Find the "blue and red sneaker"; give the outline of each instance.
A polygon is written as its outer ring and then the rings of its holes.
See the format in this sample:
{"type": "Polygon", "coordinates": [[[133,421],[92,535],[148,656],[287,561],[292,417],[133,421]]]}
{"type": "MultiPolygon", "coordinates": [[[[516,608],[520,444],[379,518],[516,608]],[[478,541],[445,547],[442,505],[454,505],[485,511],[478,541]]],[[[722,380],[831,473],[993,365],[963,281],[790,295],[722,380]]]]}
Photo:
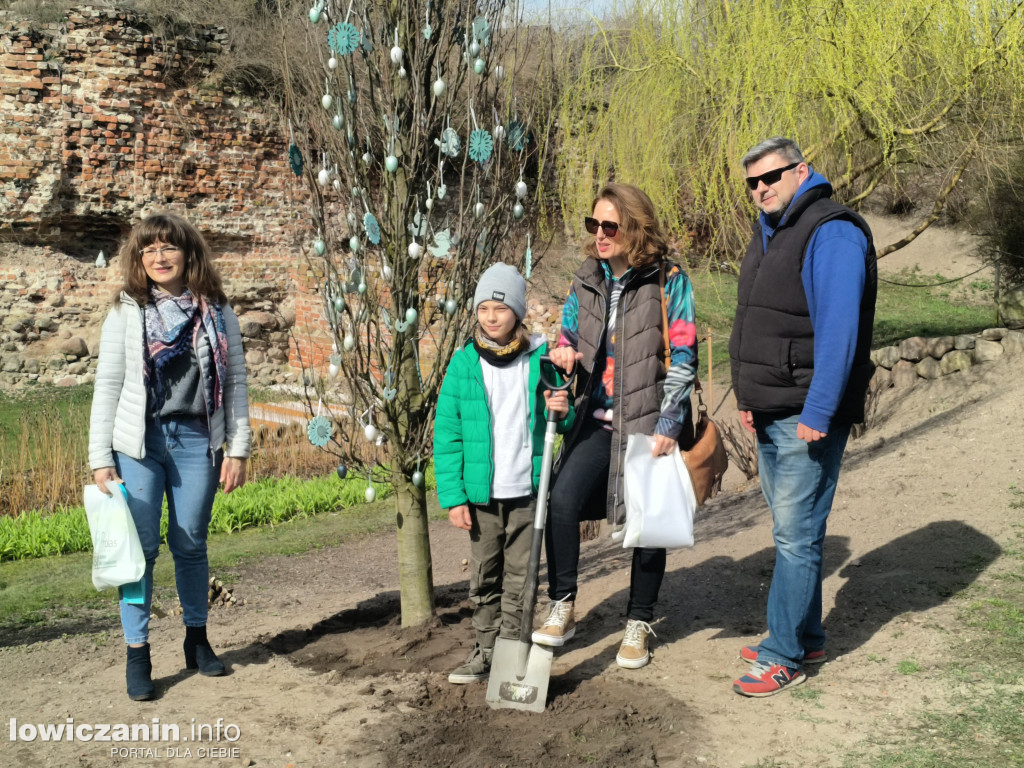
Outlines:
{"type": "Polygon", "coordinates": [[[755,662],[747,673],[733,683],[734,691],[741,695],[752,697],[765,697],[773,695],[790,685],[798,685],[806,680],[806,676],[800,669],[793,669],[777,664],[767,665],[755,662]]]}
{"type": "MultiPolygon", "coordinates": [[[[803,664],[819,664],[827,661],[827,655],[825,649],[819,649],[819,650],[807,652],[803,659],[803,664]]],[[[759,650],[757,646],[744,646],[740,652],[740,658],[744,661],[751,663],[756,662],[759,650]]]]}

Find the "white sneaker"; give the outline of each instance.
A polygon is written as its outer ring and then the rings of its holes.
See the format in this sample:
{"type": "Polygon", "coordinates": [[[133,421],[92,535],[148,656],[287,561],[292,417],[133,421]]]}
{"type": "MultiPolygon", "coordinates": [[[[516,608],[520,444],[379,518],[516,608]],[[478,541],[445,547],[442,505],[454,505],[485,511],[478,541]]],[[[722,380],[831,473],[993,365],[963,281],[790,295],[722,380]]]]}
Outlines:
{"type": "Polygon", "coordinates": [[[532,632],[532,641],[538,644],[553,647],[560,647],[575,635],[574,603],[569,596],[551,604],[548,617],[540,629],[532,632]]]}
{"type": "Polygon", "coordinates": [[[648,664],[650,660],[650,654],[648,648],[648,637],[652,635],[656,636],[649,624],[640,620],[628,619],[624,636],[616,658],[617,664],[621,667],[631,669],[638,669],[648,664]]]}

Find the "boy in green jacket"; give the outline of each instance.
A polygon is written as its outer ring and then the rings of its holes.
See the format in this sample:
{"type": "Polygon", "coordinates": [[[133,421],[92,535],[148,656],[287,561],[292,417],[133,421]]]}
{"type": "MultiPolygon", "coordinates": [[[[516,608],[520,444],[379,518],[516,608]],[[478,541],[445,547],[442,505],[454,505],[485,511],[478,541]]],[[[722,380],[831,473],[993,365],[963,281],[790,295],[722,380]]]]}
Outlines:
{"type": "Polygon", "coordinates": [[[434,460],[438,497],[452,524],[471,533],[470,589],[476,644],[468,660],[449,675],[450,683],[464,684],[487,678],[496,636],[519,639],[522,604],[545,431],[544,401],[552,412],[562,415],[559,432],[570,429],[572,420],[567,392],[550,393],[540,383],[540,357],[546,353],[547,341],[543,335],[531,336],[522,322],[526,312],[526,281],[511,265],[496,263],[483,273],[475,291],[474,304],[478,322],[473,338],[453,354],[439,396],[434,428],[434,460]]]}

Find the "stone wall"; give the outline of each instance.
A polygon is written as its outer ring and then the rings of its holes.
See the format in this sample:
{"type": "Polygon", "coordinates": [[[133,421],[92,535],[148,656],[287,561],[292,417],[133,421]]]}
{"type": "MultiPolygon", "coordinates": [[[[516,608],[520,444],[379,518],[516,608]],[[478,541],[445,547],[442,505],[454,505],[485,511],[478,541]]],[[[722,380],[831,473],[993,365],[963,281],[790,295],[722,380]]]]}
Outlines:
{"type": "Polygon", "coordinates": [[[226,42],[221,30],[198,31],[188,38],[164,39],[153,34],[143,19],[127,11],[79,6],[60,23],[36,24],[0,10],[0,274],[5,282],[0,297],[0,315],[6,318],[0,339],[6,352],[48,359],[51,347],[28,348],[54,335],[93,335],[120,279],[116,251],[123,236],[142,215],[162,209],[181,213],[200,227],[214,251],[230,299],[247,330],[246,342],[254,372],[278,377],[277,365],[289,361],[288,329],[294,320],[296,303],[306,302],[297,272],[306,268],[299,248],[308,240],[307,189],[287,168],[287,142],[276,117],[257,101],[219,83],[214,65],[226,42]],[[111,265],[104,270],[93,266],[101,249],[111,265]]]}
{"type": "Polygon", "coordinates": [[[899,344],[878,349],[872,352],[872,360],[877,366],[872,382],[872,387],[875,391],[891,387],[912,388],[922,379],[929,380],[968,369],[975,365],[994,360],[1006,354],[1017,355],[1024,354],[1024,332],[999,328],[991,328],[974,335],[947,336],[934,338],[916,337],[908,338],[899,344]]]}

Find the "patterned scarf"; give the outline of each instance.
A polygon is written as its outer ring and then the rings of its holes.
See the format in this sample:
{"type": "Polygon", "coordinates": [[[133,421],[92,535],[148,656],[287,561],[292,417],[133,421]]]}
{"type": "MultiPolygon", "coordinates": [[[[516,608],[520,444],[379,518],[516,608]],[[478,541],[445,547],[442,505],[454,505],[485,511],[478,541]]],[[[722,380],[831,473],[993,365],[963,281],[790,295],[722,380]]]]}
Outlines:
{"type": "Polygon", "coordinates": [[[219,305],[207,302],[202,296],[198,300],[186,289],[180,296],[174,297],[150,285],[150,301],[144,309],[145,331],[144,347],[146,360],[145,373],[146,387],[150,394],[150,413],[158,414],[165,401],[166,395],[162,373],[168,362],[182,354],[189,354],[196,347],[199,332],[205,331],[213,354],[215,371],[202,370],[208,415],[211,415],[223,405],[223,385],[227,371],[227,341],[224,317],[219,305]]]}
{"type": "Polygon", "coordinates": [[[481,328],[477,327],[473,339],[473,343],[480,357],[496,367],[504,367],[515,361],[525,349],[519,339],[514,336],[511,342],[504,346],[500,346],[484,334],[481,328]]]}

